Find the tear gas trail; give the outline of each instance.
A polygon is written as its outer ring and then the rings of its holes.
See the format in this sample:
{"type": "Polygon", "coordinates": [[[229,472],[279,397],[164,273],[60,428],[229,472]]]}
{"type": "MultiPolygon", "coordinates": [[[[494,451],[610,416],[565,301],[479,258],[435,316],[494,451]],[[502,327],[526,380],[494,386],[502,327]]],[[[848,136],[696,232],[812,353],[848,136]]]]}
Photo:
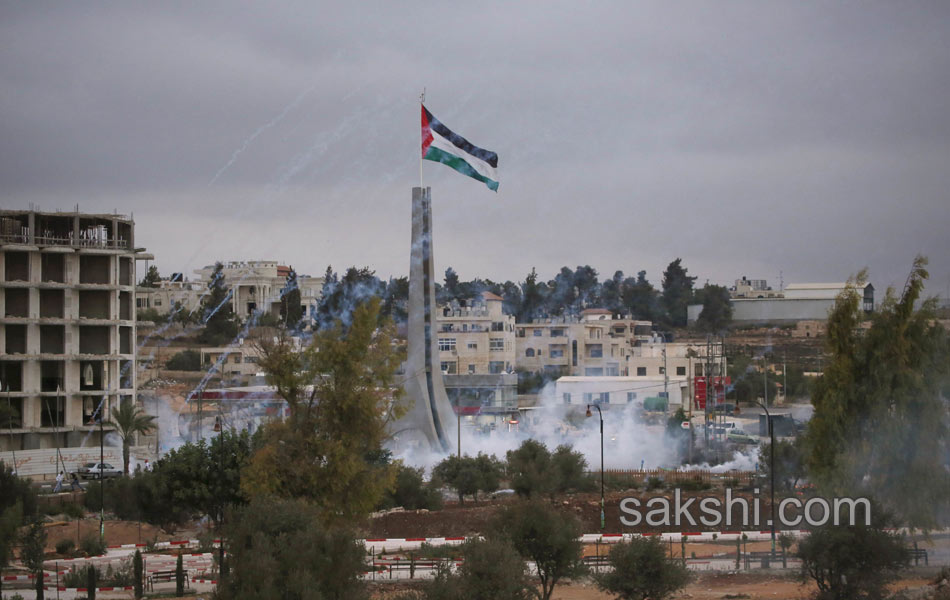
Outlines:
{"type": "MultiPolygon", "coordinates": [[[[249,202],[241,203],[243,208],[232,213],[231,217],[237,220],[243,219],[252,210],[262,207],[267,207],[284,192],[290,179],[315,159],[314,152],[315,148],[313,146],[303,155],[308,159],[302,165],[300,159],[292,159],[289,167],[282,167],[283,174],[277,177],[277,184],[266,186],[276,191],[259,198],[257,202],[249,202]]],[[[206,235],[186,262],[191,263],[199,253],[207,247],[215,238],[210,235],[206,235]]],[[[298,103],[315,88],[317,83],[299,96],[285,111],[288,115],[298,103]]],[[[237,157],[232,155],[232,160],[213,177],[209,185],[215,182],[237,157]]],[[[264,129],[269,129],[285,118],[286,114],[282,112],[273,124],[269,123],[264,129]]],[[[365,83],[354,88],[348,95],[355,94],[365,83]]],[[[336,129],[338,130],[347,124],[342,122],[336,129]]],[[[251,137],[255,138],[262,133],[255,132],[251,137]]],[[[246,147],[242,146],[238,153],[243,152],[246,147]]],[[[327,151],[327,146],[323,144],[323,152],[327,151]]],[[[338,134],[334,139],[340,139],[338,134]]],[[[250,145],[252,140],[246,143],[250,145]]]]}
{"type": "Polygon", "coordinates": [[[264,132],[280,123],[289,113],[301,103],[303,99],[313,91],[317,87],[317,83],[314,84],[302,92],[275,117],[268,122],[261,126],[248,137],[244,141],[240,147],[235,150],[227,163],[222,167],[218,171],[213,177],[208,184],[209,186],[214,185],[219,178],[233,165],[241,154],[264,132]]]}
{"type": "MultiPolygon", "coordinates": [[[[209,369],[195,387],[186,398],[185,404],[189,404],[196,392],[202,389],[217,371],[227,358],[228,354],[226,352],[221,355],[209,369]]],[[[250,329],[256,325],[263,313],[263,308],[253,311],[242,328],[234,338],[225,347],[227,350],[233,348],[238,341],[244,339],[247,335],[250,329]]],[[[277,295],[276,298],[268,299],[266,303],[271,303],[277,300],[282,300],[285,295],[298,287],[296,285],[287,285],[282,288],[277,295]]]]}

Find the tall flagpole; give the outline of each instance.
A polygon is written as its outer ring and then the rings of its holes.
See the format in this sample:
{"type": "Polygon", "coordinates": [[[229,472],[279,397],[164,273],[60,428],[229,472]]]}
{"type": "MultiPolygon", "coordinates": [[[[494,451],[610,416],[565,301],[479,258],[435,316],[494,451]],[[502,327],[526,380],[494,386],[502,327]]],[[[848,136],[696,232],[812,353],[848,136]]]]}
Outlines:
{"type": "MultiPolygon", "coordinates": [[[[423,180],[423,158],[421,152],[421,145],[420,148],[419,170],[420,180],[420,189],[424,189],[423,180]]],[[[424,106],[425,94],[425,87],[420,96],[420,104],[424,106]]]]}

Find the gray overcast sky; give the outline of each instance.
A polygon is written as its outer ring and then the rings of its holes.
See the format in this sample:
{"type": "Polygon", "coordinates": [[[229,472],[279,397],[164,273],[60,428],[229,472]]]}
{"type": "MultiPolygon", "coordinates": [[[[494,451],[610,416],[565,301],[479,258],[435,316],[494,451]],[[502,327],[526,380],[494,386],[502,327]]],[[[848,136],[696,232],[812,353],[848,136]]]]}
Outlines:
{"type": "Polygon", "coordinates": [[[533,266],[547,279],[562,265],[592,264],[603,276],[645,269],[656,285],[667,262],[679,256],[700,282],[730,283],[741,275],[784,282],[839,281],[867,265],[876,286],[902,285],[916,252],[931,257],[931,294],[950,287],[950,116],[950,3],[942,2],[475,3],[367,2],[309,2],[7,2],[0,9],[0,205],[10,208],[72,209],[135,214],[138,243],[154,253],[162,273],[191,270],[218,259],[276,259],[312,274],[353,264],[371,266],[382,276],[408,274],[410,187],[419,183],[419,92],[427,88],[427,108],[456,132],[499,154],[499,193],[433,162],[424,164],[425,183],[433,187],[437,269],[452,265],[463,278],[522,279],[533,266]]]}

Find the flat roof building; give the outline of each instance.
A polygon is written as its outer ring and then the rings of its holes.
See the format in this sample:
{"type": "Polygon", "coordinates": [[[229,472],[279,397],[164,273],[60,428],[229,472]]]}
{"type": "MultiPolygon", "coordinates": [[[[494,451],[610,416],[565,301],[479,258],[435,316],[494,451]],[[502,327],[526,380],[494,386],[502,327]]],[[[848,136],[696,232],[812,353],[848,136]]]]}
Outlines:
{"type": "Polygon", "coordinates": [[[0,452],[95,446],[98,456],[99,428],[89,422],[102,401],[102,416],[107,420],[120,402],[136,402],[136,308],[135,304],[136,256],[133,219],[121,215],[4,210],[0,212],[0,401],[9,405],[11,415],[7,423],[0,423],[0,452]]]}

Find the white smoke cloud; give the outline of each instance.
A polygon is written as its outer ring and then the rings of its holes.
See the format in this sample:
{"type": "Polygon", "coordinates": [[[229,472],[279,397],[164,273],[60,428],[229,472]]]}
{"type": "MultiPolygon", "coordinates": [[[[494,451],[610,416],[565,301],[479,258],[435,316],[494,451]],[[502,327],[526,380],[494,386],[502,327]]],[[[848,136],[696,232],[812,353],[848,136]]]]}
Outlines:
{"type": "MultiPolygon", "coordinates": [[[[601,462],[601,439],[598,412],[594,409],[592,418],[585,417],[586,405],[565,405],[556,401],[555,386],[553,382],[545,386],[539,395],[540,403],[536,408],[526,411],[517,426],[510,431],[507,426],[500,423],[496,429],[484,435],[463,422],[461,437],[462,453],[471,456],[484,453],[504,460],[507,451],[516,449],[525,439],[534,439],[543,443],[552,451],[562,443],[583,454],[590,470],[599,470],[601,462]]],[[[605,407],[603,412],[604,424],[603,447],[604,469],[674,468],[678,466],[676,443],[665,434],[665,421],[658,425],[645,423],[640,418],[635,406],[629,405],[605,407]]],[[[443,459],[447,454],[434,452],[423,446],[394,449],[394,456],[409,465],[429,469],[443,459]]]]}

